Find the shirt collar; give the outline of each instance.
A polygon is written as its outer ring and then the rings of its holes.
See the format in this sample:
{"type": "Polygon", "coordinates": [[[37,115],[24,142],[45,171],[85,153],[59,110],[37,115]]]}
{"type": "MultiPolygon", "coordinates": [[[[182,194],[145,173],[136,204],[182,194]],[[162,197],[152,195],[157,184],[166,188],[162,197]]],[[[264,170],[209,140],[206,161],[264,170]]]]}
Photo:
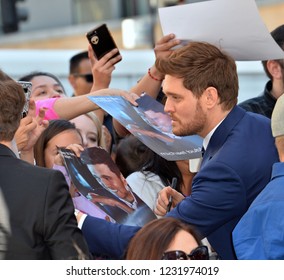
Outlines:
{"type": "Polygon", "coordinates": [[[207,134],[203,140],[203,146],[205,150],[207,149],[209,142],[211,138],[215,131],[218,127],[223,121],[225,119],[222,119],[211,131],[207,134]]]}

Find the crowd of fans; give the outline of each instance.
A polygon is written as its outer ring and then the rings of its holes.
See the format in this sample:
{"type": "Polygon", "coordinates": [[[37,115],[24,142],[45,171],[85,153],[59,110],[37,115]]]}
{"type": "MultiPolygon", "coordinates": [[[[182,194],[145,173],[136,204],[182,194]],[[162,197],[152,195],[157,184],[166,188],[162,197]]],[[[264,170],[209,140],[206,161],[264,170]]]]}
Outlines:
{"type": "MultiPolygon", "coordinates": [[[[284,259],[281,177],[284,170],[284,121],[284,66],[283,59],[263,61],[264,69],[269,79],[262,95],[238,104],[238,79],[235,61],[226,53],[215,46],[204,42],[193,42],[175,49],[181,43],[172,33],[161,38],[154,47],[155,61],[145,74],[131,89],[123,90],[109,88],[115,64],[122,59],[116,48],[97,61],[90,46],[70,59],[70,69],[69,80],[75,92],[67,94],[61,82],[53,73],[41,72],[24,73],[20,80],[32,83],[30,101],[26,99],[21,85],[5,73],[0,71],[0,259],[162,259],[166,260],[249,259],[284,259]],[[169,161],[154,152],[117,121],[87,97],[94,96],[122,96],[135,107],[140,95],[145,92],[163,104],[165,112],[171,117],[171,130],[177,136],[198,135],[203,138],[203,154],[198,168],[191,168],[191,160],[169,161]],[[110,159],[98,157],[95,170],[102,183],[118,200],[104,199],[95,194],[85,197],[68,175],[58,148],[67,148],[79,158],[84,149],[101,146],[118,168],[119,174],[109,166],[99,169],[110,159]],[[119,223],[99,207],[100,203],[131,214],[138,208],[141,200],[153,213],[153,219],[143,225],[131,225],[119,223]],[[22,118],[22,111],[26,101],[30,105],[27,115],[22,118]],[[87,210],[94,201],[94,213],[87,210]],[[170,186],[174,179],[177,183],[175,189],[170,186]]],[[[279,46],[284,50],[284,24],[275,29],[271,34],[279,46]]]]}

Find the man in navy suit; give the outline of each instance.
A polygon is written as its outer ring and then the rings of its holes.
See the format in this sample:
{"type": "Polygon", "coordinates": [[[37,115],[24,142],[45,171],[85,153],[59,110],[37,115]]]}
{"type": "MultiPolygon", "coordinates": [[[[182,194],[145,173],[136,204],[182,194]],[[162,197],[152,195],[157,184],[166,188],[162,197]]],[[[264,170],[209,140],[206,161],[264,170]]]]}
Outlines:
{"type": "MultiPolygon", "coordinates": [[[[193,42],[174,51],[166,58],[157,58],[155,66],[165,77],[163,87],[166,97],[165,111],[171,116],[173,133],[179,136],[193,135],[197,134],[204,139],[203,144],[205,151],[202,163],[199,171],[193,180],[191,195],[185,197],[169,187],[162,190],[159,195],[155,212],[159,215],[171,216],[193,225],[209,242],[221,259],[236,259],[232,241],[232,232],[235,226],[255,198],[270,180],[272,164],[278,161],[278,157],[271,131],[270,120],[258,114],[249,113],[237,106],[238,90],[238,79],[235,61],[224,52],[211,44],[200,42],[193,42]],[[166,214],[170,195],[173,199],[173,209],[166,214]]],[[[109,254],[114,258],[121,258],[126,250],[128,242],[139,228],[107,223],[101,220],[86,216],[82,229],[92,252],[109,254]]]]}
{"type": "Polygon", "coordinates": [[[26,260],[43,259],[73,259],[88,258],[89,254],[88,248],[81,231],[78,227],[74,213],[74,207],[64,175],[59,171],[38,167],[30,164],[20,159],[14,137],[15,133],[19,126],[25,101],[25,96],[21,85],[10,79],[4,81],[0,81],[0,193],[1,197],[0,206],[0,259],[22,259],[26,260]]]}

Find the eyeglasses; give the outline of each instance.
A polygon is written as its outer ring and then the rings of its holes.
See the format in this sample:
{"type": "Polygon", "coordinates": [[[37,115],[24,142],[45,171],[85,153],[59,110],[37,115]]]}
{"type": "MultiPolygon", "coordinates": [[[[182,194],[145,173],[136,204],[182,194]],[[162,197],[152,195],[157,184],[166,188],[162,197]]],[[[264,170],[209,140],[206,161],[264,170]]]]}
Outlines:
{"type": "Polygon", "coordinates": [[[91,74],[72,74],[76,77],[80,77],[84,78],[86,82],[91,83],[93,83],[93,75],[91,74]]]}
{"type": "Polygon", "coordinates": [[[196,248],[189,254],[186,254],[185,252],[177,250],[178,251],[172,251],[164,252],[162,256],[162,260],[209,260],[209,254],[207,246],[200,246],[196,248]]]}

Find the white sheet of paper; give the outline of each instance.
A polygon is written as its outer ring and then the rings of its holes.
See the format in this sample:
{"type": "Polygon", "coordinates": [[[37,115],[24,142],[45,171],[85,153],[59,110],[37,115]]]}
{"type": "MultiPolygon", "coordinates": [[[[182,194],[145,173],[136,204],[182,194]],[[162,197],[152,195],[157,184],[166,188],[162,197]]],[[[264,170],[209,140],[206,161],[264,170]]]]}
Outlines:
{"type": "Polygon", "coordinates": [[[180,5],[170,7],[158,8],[159,16],[162,29],[164,35],[174,33],[178,39],[184,40],[185,44],[191,41],[204,41],[214,45],[225,51],[237,61],[246,61],[276,59],[284,58],[284,52],[273,39],[259,14],[258,8],[254,0],[209,0],[209,1],[180,5]]]}

